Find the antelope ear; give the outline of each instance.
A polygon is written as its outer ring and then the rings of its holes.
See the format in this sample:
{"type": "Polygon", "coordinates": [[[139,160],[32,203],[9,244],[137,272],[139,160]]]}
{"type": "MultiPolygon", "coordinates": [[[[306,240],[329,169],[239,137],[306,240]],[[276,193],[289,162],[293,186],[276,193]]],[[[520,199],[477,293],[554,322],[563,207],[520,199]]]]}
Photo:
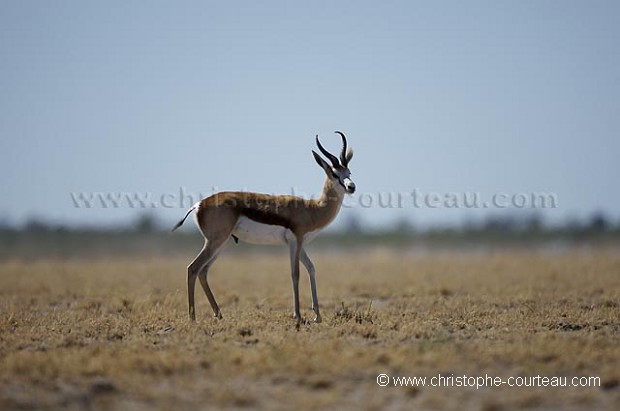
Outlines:
{"type": "Polygon", "coordinates": [[[320,167],[327,173],[329,173],[331,170],[331,166],[317,153],[313,150],[312,151],[313,155],[315,160],[320,167]]]}
{"type": "Polygon", "coordinates": [[[349,148],[347,152],[345,158],[347,166],[348,164],[351,160],[353,156],[353,149],[351,148],[349,148]]]}

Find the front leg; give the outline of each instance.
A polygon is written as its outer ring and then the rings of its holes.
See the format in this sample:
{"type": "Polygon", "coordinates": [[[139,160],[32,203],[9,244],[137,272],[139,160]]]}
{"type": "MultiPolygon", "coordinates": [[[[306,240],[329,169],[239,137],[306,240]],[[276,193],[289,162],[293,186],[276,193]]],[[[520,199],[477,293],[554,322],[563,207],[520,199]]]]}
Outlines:
{"type": "Polygon", "coordinates": [[[294,307],[294,316],[296,320],[298,325],[301,323],[301,318],[299,302],[299,263],[300,259],[301,243],[298,238],[298,241],[291,242],[289,246],[290,250],[291,270],[292,283],[293,287],[294,307]]]}
{"type": "Polygon", "coordinates": [[[309,280],[311,288],[312,304],[312,309],[315,314],[314,321],[319,324],[322,320],[319,310],[319,306],[318,302],[316,286],[315,275],[315,269],[313,264],[304,249],[302,247],[300,257],[303,264],[308,272],[309,280]]]}

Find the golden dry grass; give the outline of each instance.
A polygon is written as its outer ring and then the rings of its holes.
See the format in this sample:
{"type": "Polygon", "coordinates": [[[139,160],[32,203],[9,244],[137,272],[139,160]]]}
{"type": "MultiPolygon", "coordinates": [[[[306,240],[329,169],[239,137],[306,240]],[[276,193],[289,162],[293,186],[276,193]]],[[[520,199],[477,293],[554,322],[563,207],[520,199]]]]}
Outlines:
{"type": "MultiPolygon", "coordinates": [[[[620,408],[620,256],[609,251],[560,253],[510,252],[486,254],[439,254],[416,256],[379,251],[314,256],[324,323],[303,325],[297,331],[291,316],[292,301],[286,251],[278,255],[225,255],[212,267],[210,282],[225,319],[214,320],[201,289],[197,287],[197,324],[187,321],[185,267],[189,260],[127,260],[6,262],[0,264],[0,409],[236,409],[240,408],[297,409],[329,408],[348,409],[580,409],[620,408]],[[601,388],[428,388],[378,387],[375,376],[380,373],[398,376],[472,375],[513,376],[601,376],[601,388]]],[[[310,306],[306,276],[302,281],[302,307],[310,306]]],[[[302,312],[311,319],[309,308],[302,312]]]]}

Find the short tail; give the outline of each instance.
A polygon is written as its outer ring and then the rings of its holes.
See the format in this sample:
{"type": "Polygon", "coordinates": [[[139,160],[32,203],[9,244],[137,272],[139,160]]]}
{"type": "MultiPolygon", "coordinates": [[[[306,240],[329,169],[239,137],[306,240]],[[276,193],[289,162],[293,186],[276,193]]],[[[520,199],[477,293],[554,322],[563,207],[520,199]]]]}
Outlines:
{"type": "Polygon", "coordinates": [[[190,208],[182,220],[181,220],[172,228],[171,232],[182,226],[187,218],[191,213],[193,211],[199,206],[199,203],[196,203],[190,208]]]}

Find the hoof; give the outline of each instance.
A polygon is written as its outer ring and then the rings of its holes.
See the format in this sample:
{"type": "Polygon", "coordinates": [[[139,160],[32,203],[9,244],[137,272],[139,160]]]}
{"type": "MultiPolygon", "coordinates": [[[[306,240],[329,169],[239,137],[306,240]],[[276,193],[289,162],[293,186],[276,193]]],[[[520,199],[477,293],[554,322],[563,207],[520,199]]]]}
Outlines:
{"type": "Polygon", "coordinates": [[[322,322],[322,318],[321,318],[320,314],[316,314],[316,315],[314,319],[315,324],[316,323],[320,323],[322,322]]]}

